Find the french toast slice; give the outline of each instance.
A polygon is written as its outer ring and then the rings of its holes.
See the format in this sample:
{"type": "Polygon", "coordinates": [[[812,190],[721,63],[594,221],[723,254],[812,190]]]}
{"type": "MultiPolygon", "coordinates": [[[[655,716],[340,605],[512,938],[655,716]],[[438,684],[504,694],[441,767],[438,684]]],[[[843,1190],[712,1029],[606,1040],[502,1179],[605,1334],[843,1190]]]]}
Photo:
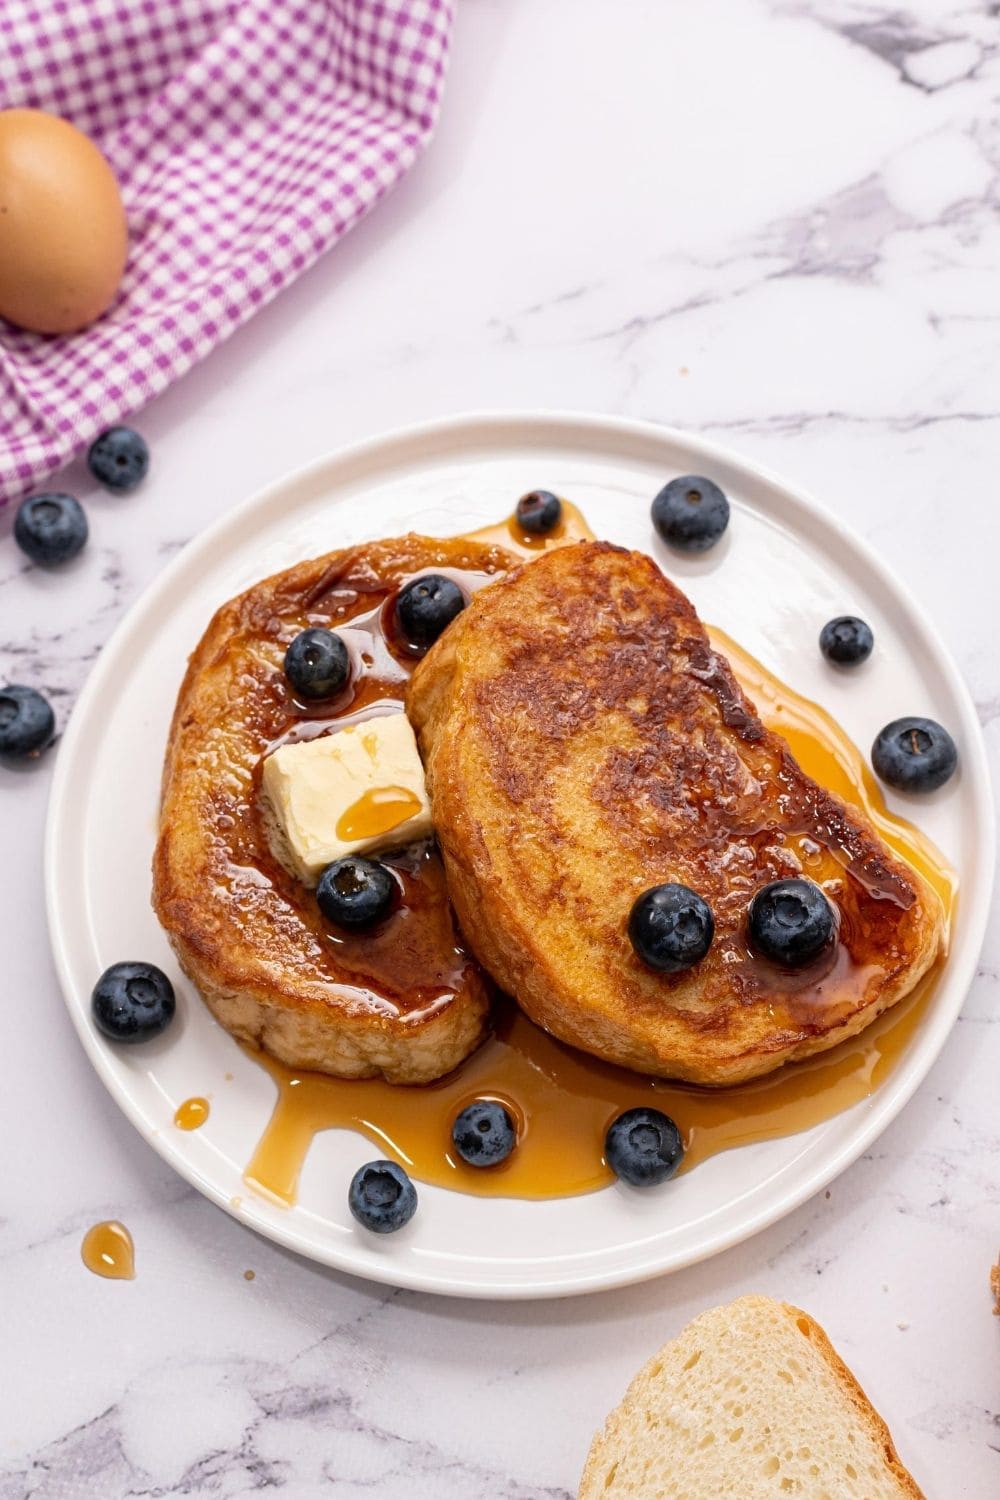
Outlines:
{"type": "Polygon", "coordinates": [[[499,547],[410,536],[325,555],[265,580],[218,610],[191,658],[174,713],[164,771],[159,836],[153,864],[153,905],[182,965],[221,1024],[239,1039],[261,1047],[290,1066],[348,1077],[380,1076],[397,1083],[425,1083],[449,1072],[477,1046],[485,1033],[488,1011],[487,983],[455,927],[439,856],[429,841],[384,855],[404,889],[401,908],[376,930],[356,935],[331,929],[310,892],[272,854],[269,811],[259,791],[263,758],[277,744],[340,728],[371,713],[403,712],[403,687],[415,661],[405,643],[393,642],[386,603],[407,578],[426,569],[449,568],[470,592],[513,561],[499,547]],[[316,625],[340,627],[350,644],[355,674],[348,703],[297,705],[281,667],[287,644],[301,629],[316,625]]]}
{"type": "Polygon", "coordinates": [[[435,827],[456,915],[481,963],[532,1019],[566,1042],[631,1069],[709,1086],[750,1080],[851,1037],[912,990],[938,953],[944,919],[940,901],[919,875],[889,852],[867,820],[806,777],[782,739],[764,727],[686,599],[646,555],[586,541],[542,556],[479,595],[420,663],[411,680],[406,704],[423,754],[435,827]],[[811,968],[791,973],[753,955],[745,926],[750,897],[767,882],[800,874],[821,881],[839,916],[836,944],[811,968]],[[634,953],[626,931],[630,909],[640,892],[671,880],[696,889],[714,910],[715,941],[701,964],[678,975],[653,972],[634,953]]]}

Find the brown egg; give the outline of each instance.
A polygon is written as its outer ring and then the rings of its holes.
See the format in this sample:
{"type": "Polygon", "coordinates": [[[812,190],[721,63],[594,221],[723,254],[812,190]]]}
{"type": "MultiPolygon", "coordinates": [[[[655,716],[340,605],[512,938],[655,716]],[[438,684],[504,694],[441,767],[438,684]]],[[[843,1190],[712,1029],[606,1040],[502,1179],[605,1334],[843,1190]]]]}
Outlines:
{"type": "Polygon", "coordinates": [[[117,181],[109,164],[95,144],[67,121],[35,109],[0,110],[0,316],[24,328],[43,333],[65,333],[80,329],[99,317],[113,301],[124,269],[127,252],[127,224],[117,181]]]}

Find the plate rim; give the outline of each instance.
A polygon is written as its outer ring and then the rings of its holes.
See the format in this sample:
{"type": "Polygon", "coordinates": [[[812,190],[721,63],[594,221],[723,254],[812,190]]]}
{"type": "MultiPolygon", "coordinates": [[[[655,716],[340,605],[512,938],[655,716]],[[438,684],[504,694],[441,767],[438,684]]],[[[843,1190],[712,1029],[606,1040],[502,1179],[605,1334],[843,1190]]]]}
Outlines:
{"type": "Polygon", "coordinates": [[[921,1065],[902,1078],[898,1068],[879,1091],[880,1103],[808,1181],[808,1187],[796,1187],[733,1226],[663,1264],[662,1257],[641,1257],[624,1268],[513,1283],[483,1277],[473,1283],[448,1281],[447,1273],[393,1261],[362,1261],[331,1241],[328,1254],[302,1239],[298,1231],[263,1220],[245,1199],[236,1204],[164,1134],[150,1134],[139,1109],[115,1076],[112,1058],[85,1025],[83,1007],[73,1004],[74,985],[68,949],[60,933],[57,847],[70,796],[75,748],[91,706],[113,672],[119,648],[194,562],[212,554],[218,539],[270,505],[291,487],[302,488],[329,472],[381,460],[386,467],[409,446],[470,448],[499,439],[513,425],[539,440],[594,445],[595,437],[612,435],[622,443],[674,444],[720,468],[727,466],[780,494],[821,528],[831,528],[897,599],[909,595],[905,585],[869,542],[807,492],[728,446],[667,424],[582,410],[489,408],[469,410],[393,428],[341,446],[273,480],[225,512],[192,538],[139,594],[111,632],[76,699],[58,749],[49,796],[44,841],[45,900],[50,944],[64,1002],[88,1059],[108,1093],[146,1143],[186,1181],[245,1226],[305,1258],[351,1276],[409,1290],[474,1299],[525,1300],[579,1295],[630,1285],[679,1270],[732,1248],[806,1203],[857,1160],[892,1123],[927,1078],[954,1027],[974,977],[988,923],[995,872],[996,840],[993,792],[983,733],[967,683],[932,621],[926,614],[920,620],[923,641],[955,696],[962,715],[963,774],[972,780],[972,803],[980,812],[977,868],[972,892],[962,871],[964,920],[970,925],[968,951],[952,983],[957,999],[928,1037],[925,1026],[921,1065]]]}

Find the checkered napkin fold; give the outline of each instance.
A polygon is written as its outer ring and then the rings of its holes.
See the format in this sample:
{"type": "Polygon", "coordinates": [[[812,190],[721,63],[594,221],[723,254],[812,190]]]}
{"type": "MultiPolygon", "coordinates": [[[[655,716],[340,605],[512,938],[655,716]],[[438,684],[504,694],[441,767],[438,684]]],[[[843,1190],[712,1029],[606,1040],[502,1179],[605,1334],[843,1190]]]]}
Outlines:
{"type": "Polygon", "coordinates": [[[448,49],[453,0],[0,0],[0,105],[41,108],[66,117],[95,139],[112,163],[121,183],[130,229],[130,253],[122,288],[111,310],[91,328],[70,336],[44,337],[19,331],[0,321],[0,506],[41,481],[112,423],[133,413],[201,359],[349,230],[408,169],[427,140],[436,119],[448,49]]]}

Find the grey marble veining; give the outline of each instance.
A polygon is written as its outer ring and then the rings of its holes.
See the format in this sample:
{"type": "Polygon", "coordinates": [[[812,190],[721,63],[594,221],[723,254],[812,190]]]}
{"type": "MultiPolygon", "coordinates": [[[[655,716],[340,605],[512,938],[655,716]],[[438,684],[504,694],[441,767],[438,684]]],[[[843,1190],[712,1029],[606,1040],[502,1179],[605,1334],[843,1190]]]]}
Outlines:
{"type": "MultiPolygon", "coordinates": [[[[545,0],[463,0],[444,120],[432,151],[395,193],[324,262],[142,416],[155,458],[148,484],[131,499],[99,495],[78,464],[64,478],[89,508],[92,545],[59,576],[25,565],[0,515],[0,674],[49,691],[61,722],[115,624],[191,535],[264,483],[338,444],[403,422],[477,406],[578,407],[644,416],[725,438],[835,508],[885,555],[935,620],[971,684],[994,766],[1000,765],[1000,707],[995,610],[1000,454],[1000,118],[1000,16],[995,5],[932,0],[901,6],[846,0],[545,0]]],[[[0,1195],[0,1358],[5,1392],[0,1430],[1,1500],[256,1495],[515,1500],[571,1498],[591,1435],[642,1359],[700,1309],[752,1289],[800,1302],[825,1326],[889,1420],[904,1456],[933,1500],[992,1500],[1000,1491],[1000,1319],[991,1318],[986,1275],[1000,1244],[1000,940],[993,929],[962,1018],[920,1093],[866,1155],[827,1191],[745,1245],[663,1281],[568,1303],[466,1305],[368,1287],[307,1264],[244,1231],[175,1178],[128,1126],[93,1075],[66,1021],[47,949],[41,889],[41,840],[49,767],[0,771],[6,1026],[2,1070],[7,1153],[0,1195]],[[137,1280],[99,1282],[78,1261],[84,1227],[108,1215],[123,1218],[137,1241],[137,1280]]]]}

